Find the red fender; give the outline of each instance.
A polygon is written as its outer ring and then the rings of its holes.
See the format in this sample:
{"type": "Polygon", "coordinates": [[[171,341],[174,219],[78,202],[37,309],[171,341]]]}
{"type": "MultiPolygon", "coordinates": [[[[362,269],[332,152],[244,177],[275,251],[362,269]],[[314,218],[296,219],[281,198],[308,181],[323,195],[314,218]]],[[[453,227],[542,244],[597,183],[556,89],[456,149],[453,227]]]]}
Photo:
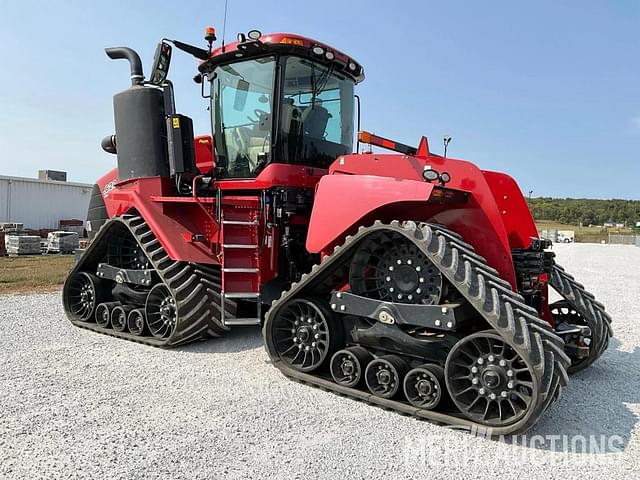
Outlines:
{"type": "Polygon", "coordinates": [[[504,173],[489,171],[482,171],[485,178],[494,197],[497,207],[502,214],[502,218],[511,248],[527,248],[530,246],[532,237],[538,237],[538,231],[525,199],[519,187],[514,179],[510,176],[504,173]]]}
{"type": "Polygon", "coordinates": [[[176,204],[177,210],[170,205],[166,205],[161,202],[154,201],[154,197],[162,197],[162,192],[168,189],[162,182],[170,182],[169,178],[153,177],[147,177],[127,180],[118,183],[115,190],[104,192],[103,195],[110,217],[123,215],[135,210],[141,215],[171,259],[175,260],[209,264],[217,264],[218,260],[211,253],[208,244],[192,241],[193,232],[197,232],[201,230],[196,223],[203,214],[198,206],[194,202],[176,204]]]}
{"type": "Polygon", "coordinates": [[[355,226],[363,225],[363,219],[382,207],[407,202],[426,202],[429,198],[434,186],[426,182],[365,175],[329,175],[323,177],[318,184],[306,243],[307,250],[314,253],[320,252],[337,239],[342,237],[355,226]]]}
{"type": "Polygon", "coordinates": [[[361,225],[370,225],[375,220],[389,221],[394,219],[421,221],[442,224],[462,235],[513,287],[517,288],[509,238],[503,217],[509,216],[512,236],[523,243],[529,235],[529,229],[519,230],[518,216],[529,217],[522,220],[525,227],[530,220],[530,212],[522,212],[522,204],[516,209],[506,208],[501,211],[495,197],[501,197],[501,182],[508,186],[507,196],[516,196],[517,185],[509,183],[506,178],[487,175],[492,180],[493,191],[483,172],[475,165],[466,161],[427,155],[423,157],[382,154],[363,154],[342,156],[332,164],[329,176],[322,178],[317,189],[307,242],[307,250],[328,253],[333,245],[341,242],[345,235],[354,232],[361,225]],[[422,179],[422,170],[426,164],[439,171],[450,173],[451,181],[446,185],[447,189],[467,193],[466,202],[446,205],[434,199],[429,201],[434,187],[422,179]]]}

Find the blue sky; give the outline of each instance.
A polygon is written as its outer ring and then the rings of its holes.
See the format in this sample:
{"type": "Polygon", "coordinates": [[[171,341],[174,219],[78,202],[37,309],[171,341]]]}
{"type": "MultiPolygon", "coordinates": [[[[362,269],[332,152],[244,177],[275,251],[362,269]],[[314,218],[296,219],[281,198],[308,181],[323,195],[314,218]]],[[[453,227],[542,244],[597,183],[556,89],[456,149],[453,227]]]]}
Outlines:
{"type": "MultiPolygon", "coordinates": [[[[516,178],[524,191],[534,190],[534,195],[640,199],[640,2],[631,0],[610,2],[580,0],[523,2],[503,1],[369,1],[229,0],[227,39],[250,29],[296,32],[321,40],[352,55],[364,65],[367,78],[357,89],[362,98],[362,128],[410,144],[417,144],[421,135],[428,135],[433,150],[440,152],[444,133],[453,136],[449,155],[477,162],[482,168],[506,171],[516,178]]],[[[0,0],[0,175],[35,176],[39,168],[68,170],[70,180],[91,182],[115,164],[115,157],[100,151],[100,139],[113,131],[111,96],[129,85],[127,63],[109,61],[102,49],[109,46],[130,46],[139,52],[148,71],[157,41],[164,36],[202,45],[203,26],[214,25],[222,33],[224,1],[155,2],[114,0],[103,4],[84,1],[46,2],[0,0]]],[[[196,63],[191,57],[176,54],[171,65],[178,110],[194,118],[196,132],[205,133],[210,129],[206,105],[192,79],[196,63]]]]}

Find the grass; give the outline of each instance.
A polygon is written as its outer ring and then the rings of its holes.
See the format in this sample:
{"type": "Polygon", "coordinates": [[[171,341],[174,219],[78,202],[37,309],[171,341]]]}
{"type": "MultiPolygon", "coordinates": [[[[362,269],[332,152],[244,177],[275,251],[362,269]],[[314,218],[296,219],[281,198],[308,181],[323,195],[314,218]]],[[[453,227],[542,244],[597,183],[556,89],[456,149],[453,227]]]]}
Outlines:
{"type": "Polygon", "coordinates": [[[18,293],[51,291],[60,288],[74,263],[74,255],[44,255],[40,256],[0,257],[0,293],[18,293]]]}

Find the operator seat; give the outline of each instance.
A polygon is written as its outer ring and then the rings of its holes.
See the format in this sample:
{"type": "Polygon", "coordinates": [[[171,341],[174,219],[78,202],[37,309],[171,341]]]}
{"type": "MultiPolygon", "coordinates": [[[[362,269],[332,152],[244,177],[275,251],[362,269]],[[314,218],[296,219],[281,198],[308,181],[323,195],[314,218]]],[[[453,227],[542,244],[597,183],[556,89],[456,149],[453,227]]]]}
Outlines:
{"type": "Polygon", "coordinates": [[[323,107],[319,102],[314,105],[308,107],[303,111],[302,116],[303,130],[305,135],[313,138],[324,139],[325,134],[329,119],[333,117],[332,116],[325,107],[323,107]]]}

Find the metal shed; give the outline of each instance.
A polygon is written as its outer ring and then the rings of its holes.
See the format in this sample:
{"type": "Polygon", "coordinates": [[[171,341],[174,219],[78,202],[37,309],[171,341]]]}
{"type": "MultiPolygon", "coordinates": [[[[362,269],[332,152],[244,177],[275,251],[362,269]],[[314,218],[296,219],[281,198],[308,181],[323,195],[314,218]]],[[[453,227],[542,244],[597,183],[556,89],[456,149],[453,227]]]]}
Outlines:
{"type": "Polygon", "coordinates": [[[61,219],[85,219],[91,194],[92,185],[79,183],[44,180],[20,177],[0,176],[0,222],[16,222],[23,223],[25,228],[36,229],[57,229],[61,219]]]}

